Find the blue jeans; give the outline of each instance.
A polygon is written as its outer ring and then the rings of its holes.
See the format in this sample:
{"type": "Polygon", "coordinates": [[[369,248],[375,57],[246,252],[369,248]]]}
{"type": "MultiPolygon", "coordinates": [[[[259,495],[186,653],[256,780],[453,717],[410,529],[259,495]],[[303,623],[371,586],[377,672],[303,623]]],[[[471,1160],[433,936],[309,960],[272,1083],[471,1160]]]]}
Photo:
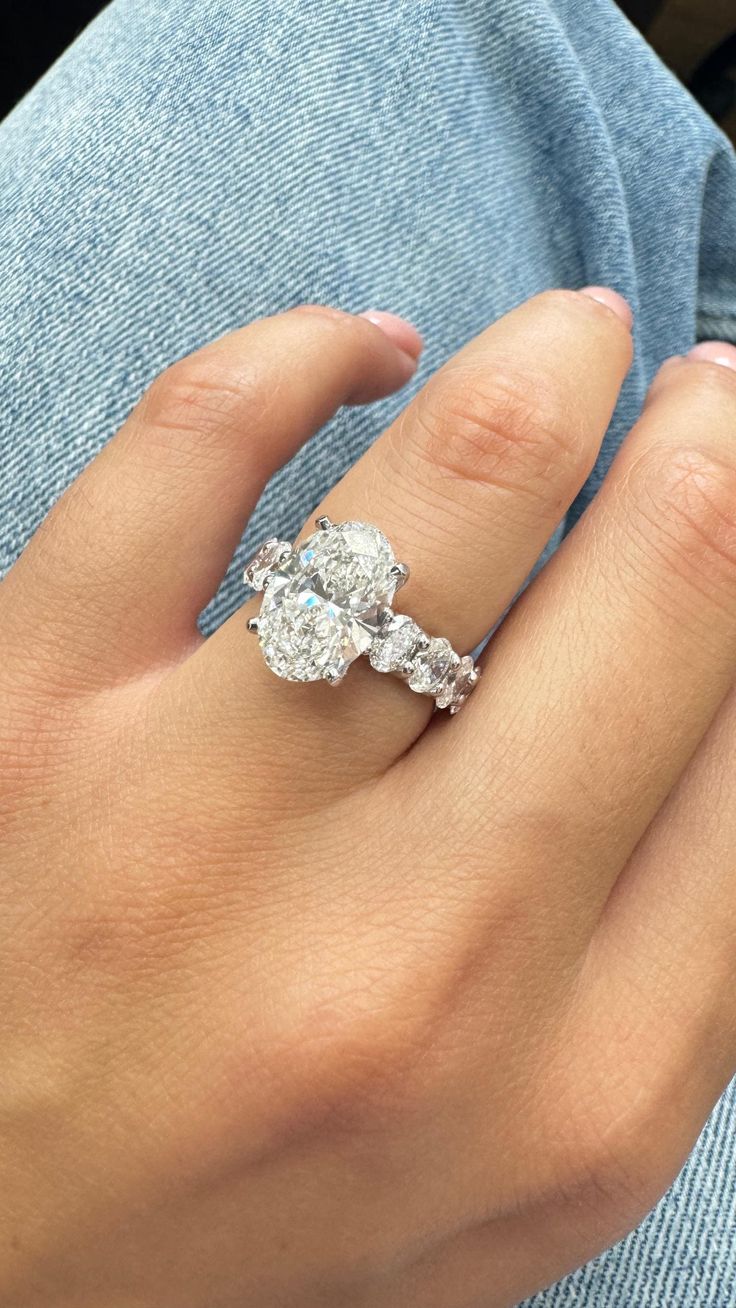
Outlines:
{"type": "MultiPolygon", "coordinates": [[[[195,0],[116,0],[0,128],[0,413],[0,570],[10,565],[52,501],[121,422],[147,383],[170,361],[245,320],[308,299],[350,308],[387,307],[414,320],[428,343],[416,385],[488,321],[540,289],[555,285],[610,284],[627,296],[636,315],[636,357],[595,470],[568,517],[569,526],[595,492],[659,362],[702,337],[736,338],[736,169],[730,147],[607,0],[195,0]]],[[[736,1302],[736,1094],[733,1087],[717,1107],[681,1176],[654,1212],[630,1238],[530,1302],[538,1308],[731,1308],[736,1302]]],[[[345,410],[271,483],[242,547],[275,532],[289,537],[323,494],[405,402],[405,393],[373,408],[345,410]]],[[[236,564],[202,619],[206,630],[218,624],[238,602],[236,564]]]]}

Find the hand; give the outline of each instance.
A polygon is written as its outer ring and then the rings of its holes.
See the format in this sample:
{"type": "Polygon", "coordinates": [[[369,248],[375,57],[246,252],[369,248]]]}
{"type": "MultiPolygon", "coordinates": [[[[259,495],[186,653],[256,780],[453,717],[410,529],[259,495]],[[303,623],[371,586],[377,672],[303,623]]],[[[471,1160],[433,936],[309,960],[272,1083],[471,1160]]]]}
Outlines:
{"type": "MultiPolygon", "coordinates": [[[[593,506],[515,606],[490,646],[485,678],[459,718],[430,717],[431,702],[359,660],[340,687],[282,682],[268,670],[241,611],[205,643],[196,628],[266,480],[340,404],[384,395],[408,378],[419,346],[408,326],[310,307],[253,324],[171,367],[51,513],[0,591],[1,773],[0,1303],[17,1308],[486,1308],[514,1303],[631,1228],[673,1178],[736,1064],[736,775],[732,763],[736,733],[736,372],[698,357],[667,363],[593,506]]],[[[376,523],[413,570],[399,606],[463,651],[473,648],[510,602],[592,466],[632,355],[627,322],[588,294],[543,294],[496,323],[447,363],[317,510],[376,523]]]]}

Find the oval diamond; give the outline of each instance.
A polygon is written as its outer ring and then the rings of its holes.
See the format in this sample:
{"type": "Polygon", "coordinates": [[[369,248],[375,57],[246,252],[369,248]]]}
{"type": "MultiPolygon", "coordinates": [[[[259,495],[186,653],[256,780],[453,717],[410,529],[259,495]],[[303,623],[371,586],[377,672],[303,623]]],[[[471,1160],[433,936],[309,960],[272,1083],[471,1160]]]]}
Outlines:
{"type": "Polygon", "coordinates": [[[378,630],[379,614],[396,587],[393,552],[382,532],[367,524],[350,522],[321,528],[295,553],[291,553],[268,574],[257,628],[263,654],[268,666],[279,676],[295,681],[339,680],[358,655],[367,652],[378,630]]]}
{"type": "Polygon", "coordinates": [[[388,623],[379,632],[372,644],[369,653],[369,660],[374,669],[381,672],[397,672],[402,670],[409,659],[418,640],[423,634],[421,628],[406,615],[394,615],[388,623]]]}
{"type": "Polygon", "coordinates": [[[266,582],[276,567],[284,562],[291,552],[291,546],[286,542],[274,537],[268,539],[246,565],[243,576],[244,583],[257,592],[263,589],[266,582]]]}
{"type": "Polygon", "coordinates": [[[418,652],[414,657],[412,671],[408,681],[409,686],[418,693],[429,694],[437,694],[441,689],[445,680],[455,663],[455,656],[449,641],[444,638],[432,638],[425,649],[418,652]]]}
{"type": "Polygon", "coordinates": [[[269,583],[259,615],[258,633],[264,657],[268,665],[277,675],[290,680],[307,681],[319,680],[329,674],[338,680],[354,660],[369,647],[373,635],[346,610],[312,588],[307,577],[298,574],[292,578],[277,576],[269,583]]]}
{"type": "Polygon", "coordinates": [[[304,570],[317,576],[326,594],[343,602],[354,611],[367,608],[379,603],[389,604],[396,587],[396,578],[390,574],[396,562],[387,538],[373,525],[356,522],[347,522],[332,525],[313,534],[299,550],[299,560],[304,570]]]}

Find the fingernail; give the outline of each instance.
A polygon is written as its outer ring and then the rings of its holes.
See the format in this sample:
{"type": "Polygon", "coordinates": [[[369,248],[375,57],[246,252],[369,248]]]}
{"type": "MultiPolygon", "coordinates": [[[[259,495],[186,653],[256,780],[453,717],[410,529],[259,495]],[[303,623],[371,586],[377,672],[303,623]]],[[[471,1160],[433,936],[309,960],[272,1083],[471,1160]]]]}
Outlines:
{"type": "Polygon", "coordinates": [[[710,362],[732,369],[736,371],[736,347],[726,342],[711,341],[699,343],[688,352],[688,358],[710,362]]]}
{"type": "Polygon", "coordinates": [[[399,350],[407,354],[415,361],[420,357],[424,344],[423,339],[417,329],[408,321],[393,313],[372,309],[362,312],[359,316],[366,318],[383,332],[399,350]]]}
{"type": "Polygon", "coordinates": [[[596,286],[589,286],[581,289],[580,293],[606,306],[631,330],[633,323],[633,313],[627,301],[620,294],[609,288],[596,286]]]}

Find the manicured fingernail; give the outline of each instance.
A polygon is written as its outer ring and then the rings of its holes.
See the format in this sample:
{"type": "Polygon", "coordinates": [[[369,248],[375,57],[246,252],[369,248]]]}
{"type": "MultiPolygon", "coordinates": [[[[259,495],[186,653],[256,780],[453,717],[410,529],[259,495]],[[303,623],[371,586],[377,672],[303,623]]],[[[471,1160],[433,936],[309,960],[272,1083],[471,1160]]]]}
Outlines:
{"type": "Polygon", "coordinates": [[[367,319],[377,327],[403,352],[409,355],[413,360],[417,360],[422,351],[424,343],[420,334],[414,326],[406,320],[395,314],[380,310],[370,309],[358,315],[367,319]]]}
{"type": "Polygon", "coordinates": [[[736,347],[729,343],[713,341],[699,343],[688,352],[688,358],[715,363],[731,369],[736,370],[736,347]]]}
{"type": "Polygon", "coordinates": [[[620,294],[609,288],[596,286],[589,286],[581,289],[581,293],[602,304],[614,312],[619,319],[631,330],[633,323],[633,313],[627,301],[620,294]]]}

